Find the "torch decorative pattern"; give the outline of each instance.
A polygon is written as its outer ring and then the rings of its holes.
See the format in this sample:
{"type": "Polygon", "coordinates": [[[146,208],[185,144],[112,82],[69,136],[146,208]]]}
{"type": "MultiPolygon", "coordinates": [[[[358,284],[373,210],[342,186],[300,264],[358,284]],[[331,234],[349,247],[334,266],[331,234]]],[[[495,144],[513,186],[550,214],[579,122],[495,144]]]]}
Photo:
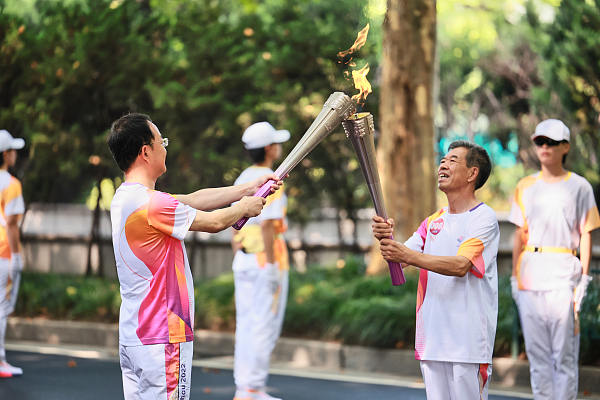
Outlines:
{"type": "MultiPolygon", "coordinates": [[[[348,118],[355,110],[356,105],[347,95],[342,92],[333,92],[325,103],[321,111],[300,140],[279,166],[275,172],[278,177],[284,177],[301,161],[330,133],[344,120],[348,118]]],[[[273,181],[269,179],[253,196],[266,197],[270,194],[270,189],[273,181]]],[[[249,218],[245,217],[236,222],[232,227],[238,230],[242,228],[249,218]]]]}
{"type": "MultiPolygon", "coordinates": [[[[346,135],[350,139],[358,158],[359,163],[367,184],[377,215],[387,219],[383,195],[378,172],[374,142],[374,127],[373,118],[370,113],[362,112],[364,113],[354,114],[348,119],[342,122],[346,135]]],[[[402,285],[406,281],[400,264],[395,262],[388,262],[392,283],[394,285],[402,285]]]]}

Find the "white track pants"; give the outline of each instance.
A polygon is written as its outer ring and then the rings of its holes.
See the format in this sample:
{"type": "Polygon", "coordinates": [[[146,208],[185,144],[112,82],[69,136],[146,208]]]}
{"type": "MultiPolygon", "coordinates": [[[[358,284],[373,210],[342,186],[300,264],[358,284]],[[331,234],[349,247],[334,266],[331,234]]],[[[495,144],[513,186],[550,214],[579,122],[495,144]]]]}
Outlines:
{"type": "Polygon", "coordinates": [[[14,310],[18,294],[19,285],[20,283],[21,271],[12,271],[10,267],[10,260],[2,258],[0,258],[0,361],[6,361],[5,346],[5,338],[7,321],[8,317],[14,310]]]}
{"type": "Polygon", "coordinates": [[[170,344],[160,344],[129,346],[119,346],[124,396],[125,400],[190,400],[193,347],[193,341],[180,343],[170,344]]]}
{"type": "Polygon", "coordinates": [[[277,284],[270,282],[264,269],[253,268],[249,270],[239,271],[234,271],[236,311],[236,323],[234,365],[234,378],[237,389],[261,389],[265,387],[267,380],[271,353],[280,334],[286,306],[288,290],[288,270],[280,270],[277,284]]]}
{"type": "Polygon", "coordinates": [[[578,370],[579,334],[575,335],[575,329],[573,305],[573,291],[568,289],[545,291],[519,291],[518,306],[527,355],[530,365],[531,385],[535,400],[569,400],[576,399],[578,387],[578,370]]]}
{"type": "Polygon", "coordinates": [[[434,361],[421,361],[420,365],[425,385],[427,400],[488,400],[488,392],[489,382],[492,372],[492,364],[461,363],[434,361]]]}

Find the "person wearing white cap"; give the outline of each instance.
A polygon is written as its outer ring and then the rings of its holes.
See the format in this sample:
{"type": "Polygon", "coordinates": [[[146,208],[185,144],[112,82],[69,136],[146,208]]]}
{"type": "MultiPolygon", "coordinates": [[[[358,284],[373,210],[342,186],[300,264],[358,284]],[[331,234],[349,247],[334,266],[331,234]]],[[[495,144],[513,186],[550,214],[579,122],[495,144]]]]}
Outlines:
{"type": "Polygon", "coordinates": [[[538,124],[532,137],[542,170],[521,180],[516,188],[509,219],[516,227],[513,249],[513,267],[511,279],[512,295],[518,307],[527,355],[529,361],[532,391],[536,400],[542,399],[567,400],[576,399],[578,387],[579,315],[582,301],[591,278],[589,271],[591,252],[591,231],[600,227],[600,220],[591,185],[582,177],[565,169],[564,165],[570,146],[570,131],[561,120],[547,119],[538,124]],[[580,257],[576,256],[578,248],[580,257]]]}
{"type": "MultiPolygon", "coordinates": [[[[232,246],[235,253],[233,264],[235,288],[236,322],[234,365],[234,377],[236,388],[234,400],[279,400],[265,392],[271,353],[280,334],[287,300],[289,263],[286,244],[282,235],[286,228],[285,214],[287,202],[283,187],[269,197],[261,215],[250,219],[240,231],[234,231],[232,246]]],[[[272,173],[273,163],[282,156],[281,144],[290,138],[290,133],[286,130],[277,130],[267,122],[258,122],[248,127],[243,134],[242,140],[254,164],[243,171],[234,184],[242,184],[262,175],[272,173]]]]}
{"type": "Polygon", "coordinates": [[[24,139],[14,137],[6,130],[0,130],[0,378],[5,378],[23,375],[22,369],[11,365],[6,361],[5,344],[5,335],[8,316],[13,312],[15,307],[23,264],[19,231],[19,222],[24,212],[24,201],[22,195],[22,187],[20,181],[14,177],[8,172],[8,168],[12,167],[16,164],[17,155],[16,150],[24,148],[25,143],[24,139]]]}

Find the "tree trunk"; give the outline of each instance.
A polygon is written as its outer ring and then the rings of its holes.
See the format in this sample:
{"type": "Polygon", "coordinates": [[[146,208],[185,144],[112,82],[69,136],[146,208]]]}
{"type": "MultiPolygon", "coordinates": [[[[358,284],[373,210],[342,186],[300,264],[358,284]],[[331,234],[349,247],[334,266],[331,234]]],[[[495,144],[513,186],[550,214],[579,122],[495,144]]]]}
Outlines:
{"type": "MultiPolygon", "coordinates": [[[[396,240],[403,241],[416,230],[423,219],[435,211],[436,173],[434,163],[433,81],[435,62],[436,28],[436,0],[388,0],[384,28],[381,95],[380,108],[380,135],[377,152],[385,201],[389,217],[394,219],[396,240]]],[[[388,268],[379,253],[379,245],[374,245],[367,273],[377,273],[388,268]]]]}

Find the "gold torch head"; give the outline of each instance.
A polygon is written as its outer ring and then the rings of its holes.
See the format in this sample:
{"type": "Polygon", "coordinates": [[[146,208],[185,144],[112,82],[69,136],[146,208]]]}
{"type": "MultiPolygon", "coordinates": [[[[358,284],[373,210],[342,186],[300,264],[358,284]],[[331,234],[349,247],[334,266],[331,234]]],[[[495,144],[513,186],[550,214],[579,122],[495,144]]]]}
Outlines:
{"type": "Polygon", "coordinates": [[[361,112],[353,114],[347,119],[342,122],[343,127],[347,137],[350,138],[353,136],[356,137],[361,137],[375,133],[374,132],[374,126],[373,117],[371,113],[365,112],[361,112]]]}

